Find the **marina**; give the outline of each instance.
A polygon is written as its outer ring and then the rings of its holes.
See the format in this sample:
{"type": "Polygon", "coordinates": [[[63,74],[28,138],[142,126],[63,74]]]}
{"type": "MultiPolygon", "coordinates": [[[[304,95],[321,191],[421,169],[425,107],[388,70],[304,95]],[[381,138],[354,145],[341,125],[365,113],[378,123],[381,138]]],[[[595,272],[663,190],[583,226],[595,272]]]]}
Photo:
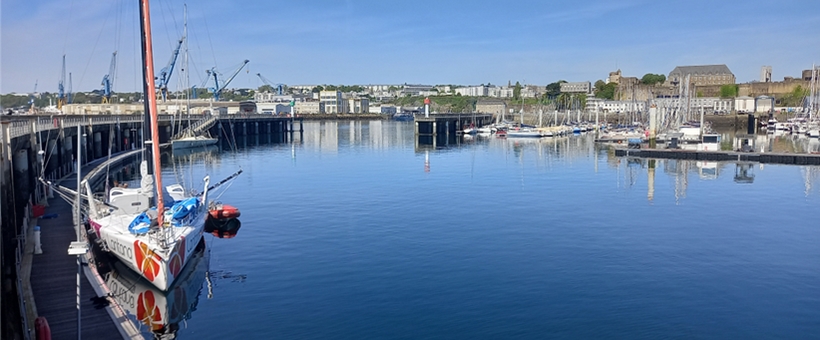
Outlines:
{"type": "MultiPolygon", "coordinates": [[[[815,43],[788,50],[760,48],[778,41],[811,42],[818,18],[794,18],[793,6],[772,6],[759,0],[735,5],[713,3],[692,7],[664,3],[552,2],[478,4],[385,2],[185,2],[140,0],[103,2],[4,3],[0,118],[0,339],[616,339],[812,339],[820,336],[820,229],[815,222],[820,201],[820,69],[811,58],[820,52],[815,43]],[[528,34],[534,26],[547,33],[547,40],[528,34]],[[607,23],[603,34],[592,22],[607,23]]],[[[801,12],[817,12],[820,3],[802,1],[801,12]]]]}
{"type": "MultiPolygon", "coordinates": [[[[798,242],[799,253],[783,253],[787,257],[818,256],[806,247],[817,237],[812,228],[795,222],[808,218],[802,209],[820,202],[815,183],[819,167],[767,164],[764,170],[747,161],[703,159],[641,159],[621,152],[595,143],[593,133],[543,138],[493,138],[465,135],[433,148],[413,148],[418,139],[413,122],[371,121],[306,121],[303,134],[290,143],[259,143],[256,136],[241,136],[234,141],[222,140],[217,149],[181,153],[168,159],[193,165],[187,177],[228,178],[238,167],[247,170],[220,199],[242,209],[242,233],[229,239],[207,233],[204,238],[210,252],[207,274],[195,274],[184,289],[187,296],[198,296],[185,317],[158,328],[179,338],[195,338],[204,331],[217,338],[258,334],[320,338],[341,332],[356,337],[395,337],[397,329],[409,329],[416,336],[433,335],[405,322],[423,322],[420,312],[437,314],[439,322],[429,324],[456,330],[459,335],[472,334],[465,325],[487,318],[498,320],[489,325],[497,334],[551,334],[545,319],[505,315],[514,309],[533,315],[545,313],[559,319],[567,316],[557,306],[577,311],[583,308],[599,313],[623,298],[613,289],[650,291],[634,302],[645,307],[618,312],[612,328],[588,333],[583,327],[566,330],[576,336],[626,334],[616,328],[626,317],[663,334],[683,334],[662,326],[670,318],[714,334],[752,334],[756,327],[710,328],[696,316],[704,311],[713,319],[734,320],[744,308],[743,320],[754,320],[761,315],[744,307],[762,297],[777,309],[786,307],[769,299],[778,289],[755,290],[755,297],[734,293],[734,302],[718,310],[707,297],[726,288],[715,276],[726,269],[756,285],[767,279],[747,276],[761,271],[810,286],[816,272],[800,279],[784,268],[768,266],[744,247],[767,253],[774,249],[752,233],[736,244],[732,227],[711,231],[696,226],[755,201],[754,196],[727,201],[709,209],[717,187],[738,192],[774,193],[801,203],[780,206],[792,215],[785,222],[798,242]],[[631,214],[706,213],[701,219],[665,223],[674,235],[659,234],[652,219],[629,226],[613,221],[631,219],[631,214]],[[723,242],[724,252],[749,266],[751,272],[723,267],[708,270],[707,259],[690,252],[703,247],[714,249],[714,242],[723,242]],[[276,186],[279,181],[298,181],[298,187],[280,186],[282,191],[263,204],[246,194],[254,185],[276,186]],[[659,275],[667,280],[700,280],[704,286],[683,290],[681,299],[667,297],[673,286],[653,284],[650,277],[659,275]],[[497,213],[484,221],[460,222],[462,215],[484,210],[515,215],[514,226],[497,213]],[[656,268],[674,254],[692,254],[672,268],[700,273],[682,276],[656,268]],[[593,279],[598,274],[622,280],[622,270],[632,271],[638,276],[627,285],[611,286],[593,279]],[[241,309],[267,316],[264,321],[224,315],[223,310],[241,309]],[[463,302],[481,296],[488,300],[479,314],[471,313],[463,302]],[[576,269],[561,264],[579,251],[585,258],[576,269]],[[290,211],[273,222],[266,215],[272,206],[290,211]],[[557,290],[528,303],[528,290],[557,290]],[[586,304],[584,295],[594,290],[601,307],[586,304]],[[347,175],[327,173],[323,165],[352,170],[347,175]],[[479,263],[502,263],[514,269],[485,268],[479,263]],[[790,178],[785,187],[772,181],[772,176],[790,178]],[[590,286],[580,292],[566,285],[573,282],[590,286]],[[696,301],[699,313],[685,306],[684,300],[696,301]],[[230,331],[217,326],[221,321],[234,324],[230,331]],[[579,215],[585,219],[584,228],[575,230],[579,215]],[[648,313],[656,303],[671,306],[648,313]],[[613,253],[611,257],[597,255],[596,249],[613,253]],[[274,175],[253,169],[277,169],[274,175]],[[537,212],[542,203],[550,207],[544,212],[537,212]],[[730,187],[749,182],[754,187],[730,187]],[[661,258],[647,262],[650,253],[661,258]],[[611,272],[605,266],[625,267],[611,272]],[[481,196],[466,195],[480,189],[481,196]],[[586,194],[568,195],[580,189],[586,194]],[[356,217],[338,219],[338,214],[356,217]],[[706,233],[713,241],[698,236],[706,233]]],[[[150,337],[155,332],[119,299],[108,299],[108,309],[83,311],[83,331],[120,329],[150,337]]],[[[777,334],[798,334],[811,329],[818,310],[806,304],[820,298],[802,290],[808,301],[797,303],[796,318],[775,320],[783,326],[777,334]]],[[[72,334],[74,312],[63,310],[56,315],[38,307],[38,314],[47,316],[54,334],[72,334]]],[[[73,298],[71,289],[42,294],[40,276],[31,275],[37,306],[73,298]]],[[[67,242],[74,236],[72,227],[58,240],[51,224],[41,223],[44,252],[67,242]]],[[[59,213],[59,218],[42,222],[70,224],[69,205],[54,197],[44,214],[59,213]]],[[[767,236],[768,217],[748,217],[737,222],[767,236]]],[[[62,274],[48,277],[73,282],[74,258],[63,255],[62,274]]],[[[113,176],[119,181],[138,185],[134,171],[113,176]]],[[[118,166],[134,169],[139,166],[123,152],[118,166]]],[[[87,286],[81,293],[89,298],[105,296],[87,286]]],[[[100,271],[98,282],[122,286],[100,271]]],[[[174,177],[174,164],[163,165],[163,176],[174,177]]],[[[34,256],[33,273],[44,270],[38,257],[34,256]]],[[[777,236],[775,242],[793,242],[792,236],[777,236]]],[[[702,333],[690,330],[691,337],[702,333]]]]}

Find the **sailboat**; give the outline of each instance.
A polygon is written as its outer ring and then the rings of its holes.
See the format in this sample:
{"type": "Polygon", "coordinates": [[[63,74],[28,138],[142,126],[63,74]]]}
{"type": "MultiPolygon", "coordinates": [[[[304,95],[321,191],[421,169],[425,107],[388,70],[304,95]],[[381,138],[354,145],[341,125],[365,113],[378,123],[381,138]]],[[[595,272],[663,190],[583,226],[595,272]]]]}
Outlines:
{"type": "MultiPolygon", "coordinates": [[[[207,131],[197,133],[194,128],[213,122],[213,117],[206,117],[192,126],[189,119],[189,124],[188,128],[172,138],[171,142],[173,150],[178,150],[203,147],[211,146],[217,143],[217,139],[207,135],[207,131]]],[[[188,50],[187,27],[187,5],[185,5],[185,11],[183,28],[184,30],[183,37],[184,49],[183,72],[185,73],[186,105],[186,115],[190,118],[190,96],[189,91],[191,91],[188,79],[188,50]]]]}
{"type": "Polygon", "coordinates": [[[142,22],[145,106],[150,118],[151,143],[151,153],[153,160],[153,176],[149,174],[147,162],[143,162],[140,167],[142,182],[140,188],[112,188],[109,192],[109,201],[103,204],[91,198],[91,188],[86,184],[89,200],[88,222],[105,249],[160,290],[167,291],[178,277],[191,258],[195,248],[201,241],[208,212],[209,177],[204,177],[204,189],[202,194],[187,198],[181,185],[176,184],[165,188],[175,201],[167,211],[163,197],[158,127],[157,102],[154,79],[150,16],[148,0],[141,0],[140,14],[142,22]],[[159,193],[155,198],[156,206],[150,207],[154,182],[159,193]]]}

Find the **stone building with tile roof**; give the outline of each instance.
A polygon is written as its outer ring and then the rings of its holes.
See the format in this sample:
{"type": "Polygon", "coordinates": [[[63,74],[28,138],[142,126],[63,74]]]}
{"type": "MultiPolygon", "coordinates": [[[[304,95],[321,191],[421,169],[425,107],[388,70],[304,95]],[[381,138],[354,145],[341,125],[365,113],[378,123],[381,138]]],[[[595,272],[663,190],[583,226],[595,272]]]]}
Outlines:
{"type": "Polygon", "coordinates": [[[690,84],[697,86],[705,86],[716,85],[735,84],[736,78],[725,64],[719,65],[684,66],[679,66],[670,72],[666,82],[667,85],[675,85],[685,81],[686,77],[690,75],[690,84]]]}

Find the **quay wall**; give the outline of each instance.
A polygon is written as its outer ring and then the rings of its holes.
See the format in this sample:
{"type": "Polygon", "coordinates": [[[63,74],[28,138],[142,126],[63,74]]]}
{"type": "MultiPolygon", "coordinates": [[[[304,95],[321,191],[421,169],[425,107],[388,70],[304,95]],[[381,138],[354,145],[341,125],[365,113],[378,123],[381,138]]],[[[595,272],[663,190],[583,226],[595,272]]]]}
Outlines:
{"type": "MultiPolygon", "coordinates": [[[[31,214],[31,206],[45,202],[46,188],[40,183],[39,178],[52,181],[71,175],[76,167],[76,157],[78,150],[81,155],[82,166],[114,154],[142,148],[143,136],[150,136],[149,131],[143,131],[143,115],[54,115],[0,116],[0,275],[0,337],[13,339],[26,330],[25,310],[20,279],[20,257],[24,246],[18,240],[24,239],[31,214]],[[76,142],[79,128],[80,142],[76,142]]],[[[214,137],[230,140],[245,136],[268,136],[264,140],[270,143],[292,142],[294,133],[304,131],[302,117],[291,118],[255,114],[251,115],[219,115],[206,130],[214,137]]],[[[176,131],[197,122],[177,119],[169,115],[161,115],[159,123],[159,144],[168,143],[176,131]]]]}

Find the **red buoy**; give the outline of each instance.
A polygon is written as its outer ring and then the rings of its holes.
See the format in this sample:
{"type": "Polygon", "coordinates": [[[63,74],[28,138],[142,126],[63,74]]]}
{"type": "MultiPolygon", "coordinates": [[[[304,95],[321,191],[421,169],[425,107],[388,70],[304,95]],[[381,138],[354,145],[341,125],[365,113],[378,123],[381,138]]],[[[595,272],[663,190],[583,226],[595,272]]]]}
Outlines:
{"type": "Polygon", "coordinates": [[[219,203],[215,203],[210,207],[209,211],[210,217],[217,219],[222,219],[237,218],[241,215],[239,209],[230,205],[226,204],[219,203]]]}

